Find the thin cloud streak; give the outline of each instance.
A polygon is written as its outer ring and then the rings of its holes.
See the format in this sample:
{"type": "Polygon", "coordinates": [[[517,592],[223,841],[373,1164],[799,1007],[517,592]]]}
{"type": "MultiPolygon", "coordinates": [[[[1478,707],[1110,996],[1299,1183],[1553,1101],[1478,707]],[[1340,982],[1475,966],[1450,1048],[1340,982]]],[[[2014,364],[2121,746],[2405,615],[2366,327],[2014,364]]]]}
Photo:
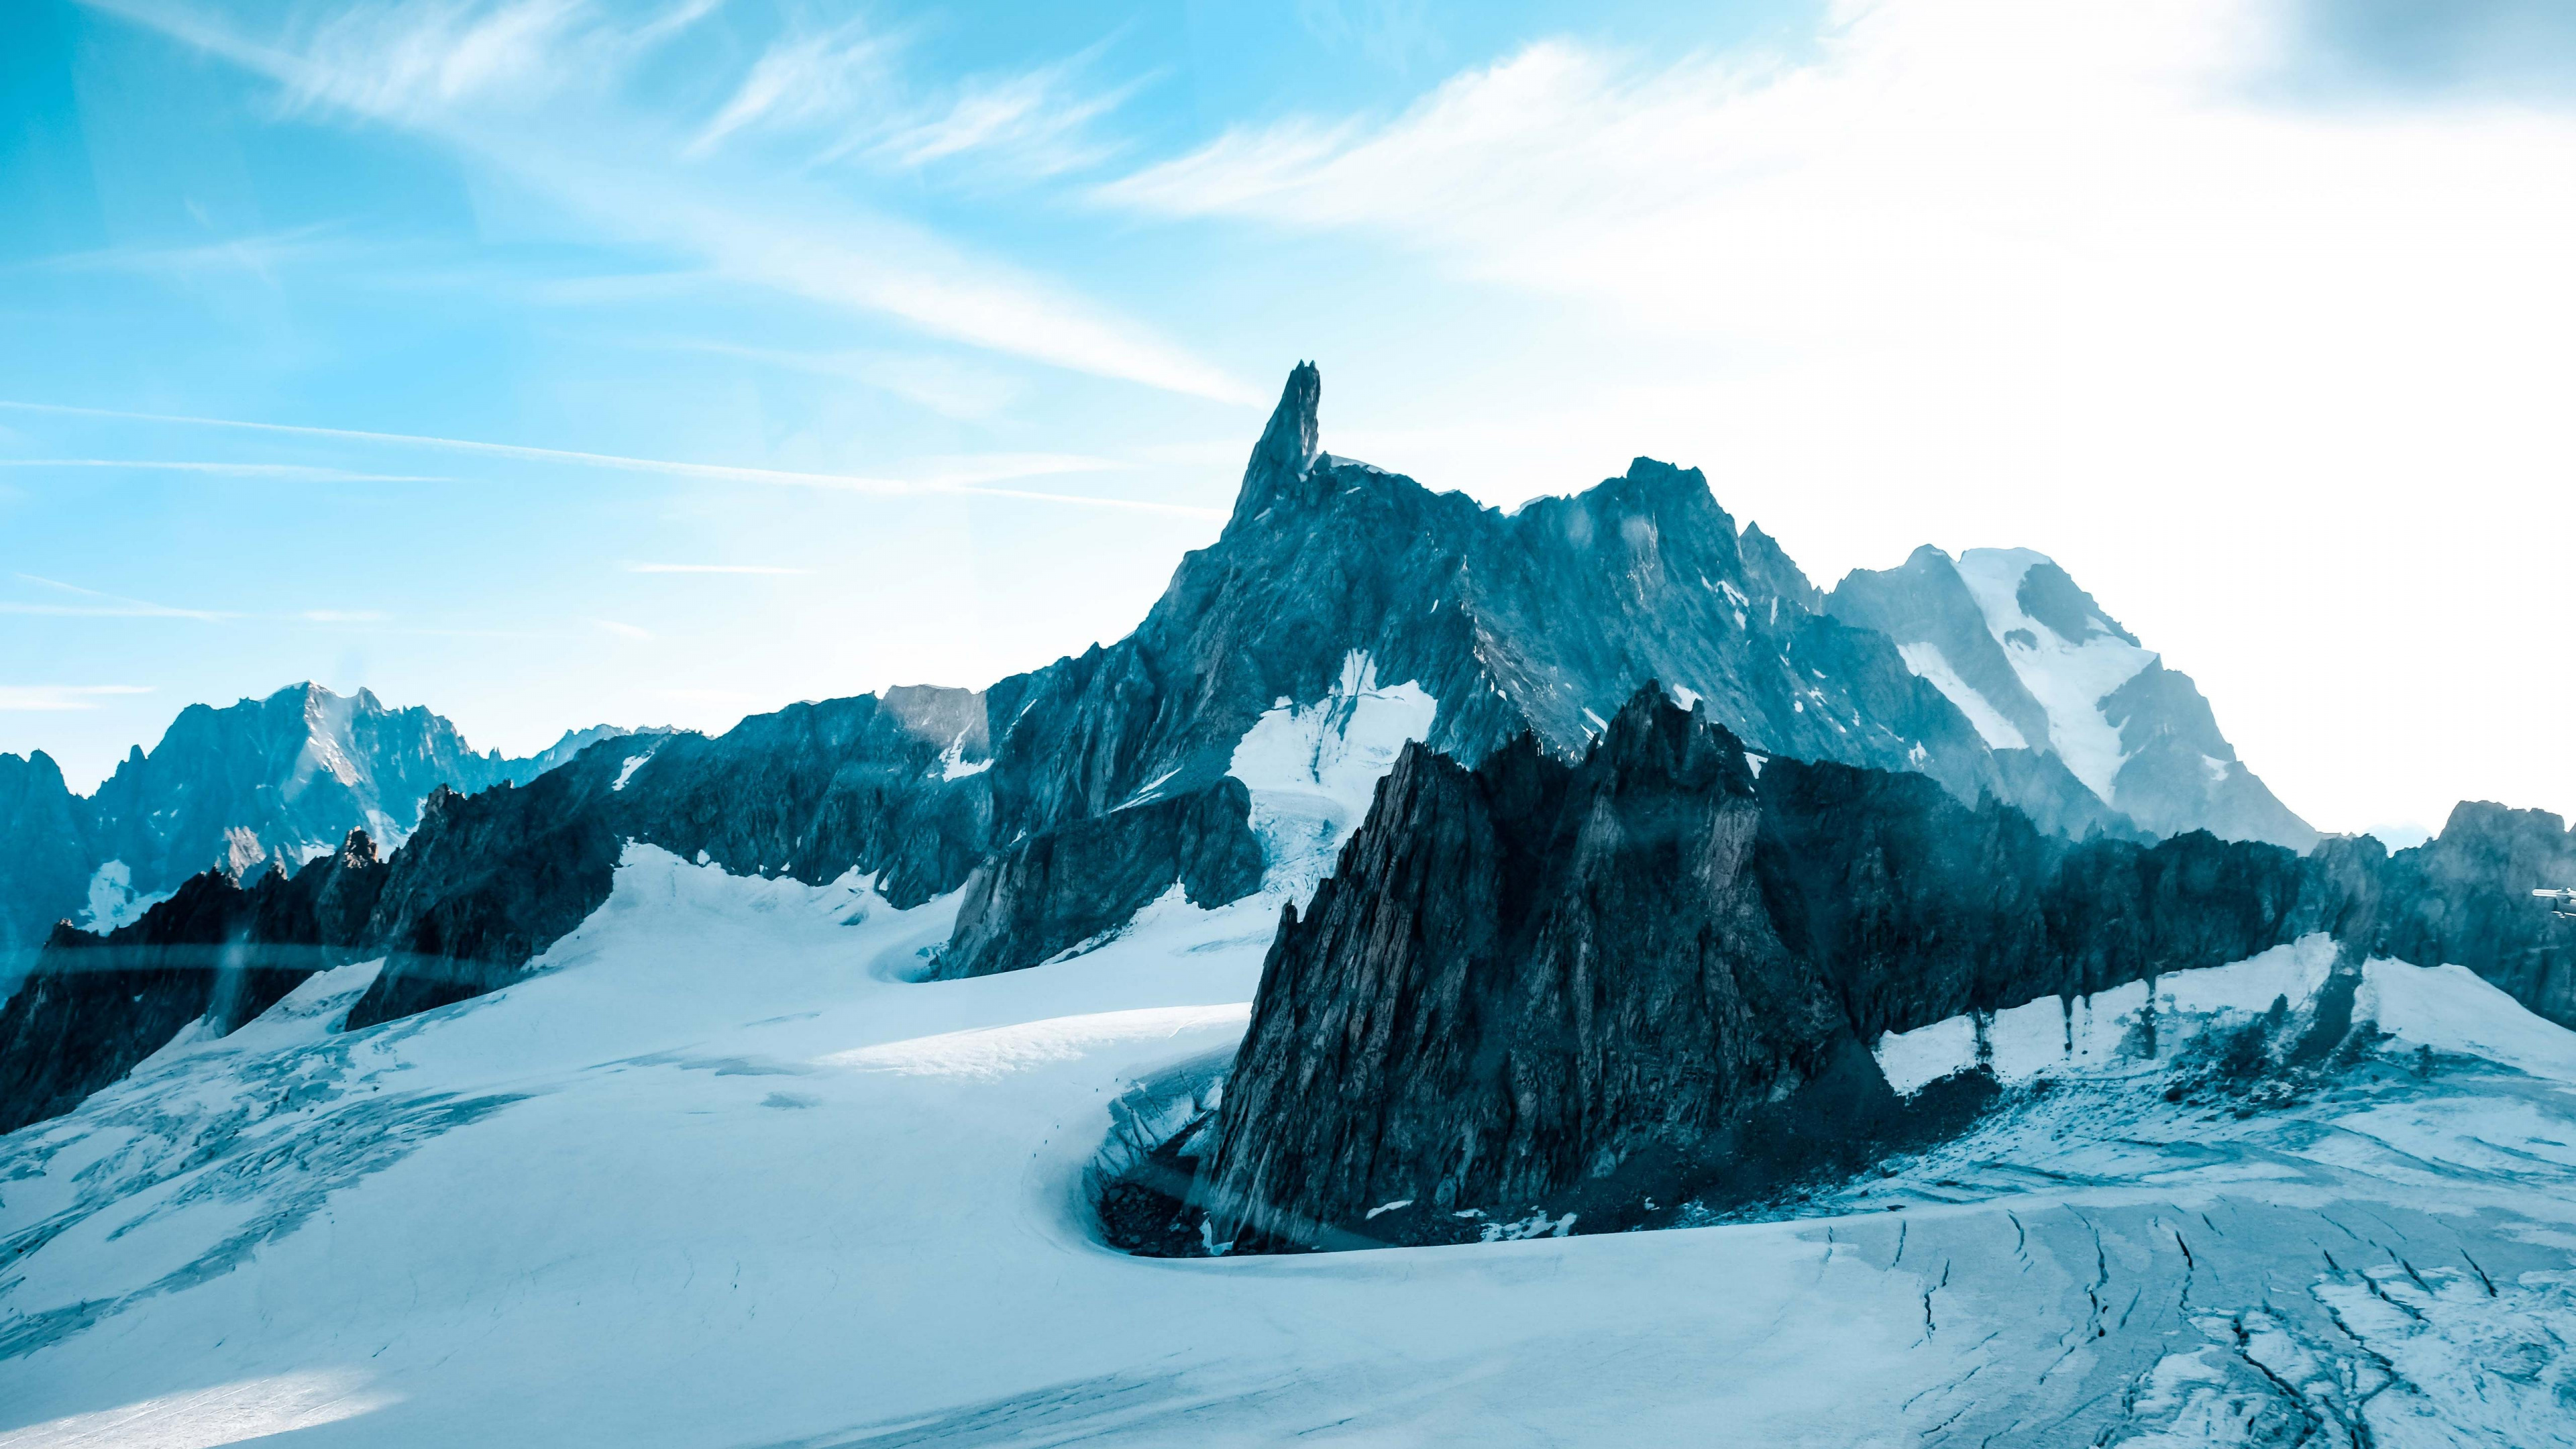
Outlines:
{"type": "Polygon", "coordinates": [[[143,459],[49,459],[0,459],[0,468],[43,469],[111,469],[185,472],[234,477],[262,477],[311,482],[457,482],[452,476],[376,473],[302,464],[143,459]]]}
{"type": "Polygon", "coordinates": [[[1119,466],[1111,460],[1067,455],[997,455],[991,460],[963,459],[964,466],[944,476],[908,479],[695,463],[480,441],[335,428],[163,414],[0,399],[0,409],[243,430],[381,444],[425,447],[489,456],[719,481],[773,484],[895,496],[939,495],[980,496],[1214,518],[1225,516],[1217,509],[1127,499],[984,486],[988,481],[1110,469],[1119,466]]]}
{"type": "Polygon", "coordinates": [[[36,615],[114,617],[155,617],[184,618],[212,622],[240,616],[231,613],[180,608],[95,590],[20,571],[15,578],[99,602],[95,604],[52,604],[0,601],[0,612],[36,615]]]}
{"type": "Polygon", "coordinates": [[[141,695],[154,692],[153,686],[114,685],[70,686],[62,685],[38,685],[34,686],[0,686],[0,712],[63,712],[96,710],[102,706],[97,701],[100,697],[141,695]]]}

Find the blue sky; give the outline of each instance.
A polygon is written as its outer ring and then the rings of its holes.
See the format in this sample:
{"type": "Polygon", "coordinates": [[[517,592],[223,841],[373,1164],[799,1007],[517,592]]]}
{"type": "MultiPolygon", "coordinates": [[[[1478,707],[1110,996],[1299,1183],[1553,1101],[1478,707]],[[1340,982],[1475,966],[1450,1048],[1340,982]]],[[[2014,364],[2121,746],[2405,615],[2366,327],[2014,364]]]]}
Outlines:
{"type": "Polygon", "coordinates": [[[308,677],[447,712],[478,742],[521,751],[598,719],[721,727],[747,710],[912,681],[981,684],[1131,628],[1185,550],[1210,540],[1279,378],[1301,357],[1324,366],[1327,445],[1500,504],[1589,484],[1641,452],[1708,467],[1723,503],[1775,531],[1822,580],[1934,543],[2042,548],[2210,693],[2231,736],[2292,804],[2334,829],[2438,816],[2462,794],[2576,809],[2565,686],[2518,662],[2561,598],[2568,537],[2523,522],[2564,487],[2570,291],[2569,127],[2546,56],[2576,54],[2548,8],[2479,0],[2444,31],[2386,4],[2201,0],[2140,9],[1971,0],[1764,4],[956,6],[502,0],[335,5],[26,0],[0,67],[0,749],[46,748],[84,786],[191,700],[226,701],[308,677]]]}

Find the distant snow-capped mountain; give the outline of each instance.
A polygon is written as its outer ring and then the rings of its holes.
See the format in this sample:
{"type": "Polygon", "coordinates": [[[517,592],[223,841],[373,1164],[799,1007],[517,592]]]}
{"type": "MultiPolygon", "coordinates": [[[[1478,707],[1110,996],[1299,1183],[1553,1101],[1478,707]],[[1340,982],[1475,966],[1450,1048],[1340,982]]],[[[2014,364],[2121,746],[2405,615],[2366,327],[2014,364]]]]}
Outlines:
{"type": "Polygon", "coordinates": [[[2092,794],[2154,835],[2206,829],[2224,838],[2263,840],[2304,851],[2316,845],[2320,833],[2280,802],[2237,756],[2189,675],[2168,669],[2052,560],[2028,549],[1970,549],[1954,559],[1926,545],[1896,569],[1851,573],[1823,602],[1826,612],[1890,636],[1912,671],[1938,687],[1995,750],[2033,748],[2055,754],[2092,794]]]}
{"type": "Polygon", "coordinates": [[[218,866],[239,877],[272,860],[290,868],[337,850],[349,830],[362,828],[387,848],[399,845],[419,823],[421,803],[440,784],[474,792],[505,780],[525,780],[568,759],[588,744],[625,731],[605,725],[570,733],[546,751],[520,760],[471,750],[452,722],[424,708],[389,708],[364,688],[347,697],[308,682],[221,708],[196,703],[181,711],[152,751],[137,746],[92,796],[71,793],[55,763],[43,753],[0,755],[0,954],[37,947],[58,918],[101,930],[128,922],[195,873],[218,866]]]}

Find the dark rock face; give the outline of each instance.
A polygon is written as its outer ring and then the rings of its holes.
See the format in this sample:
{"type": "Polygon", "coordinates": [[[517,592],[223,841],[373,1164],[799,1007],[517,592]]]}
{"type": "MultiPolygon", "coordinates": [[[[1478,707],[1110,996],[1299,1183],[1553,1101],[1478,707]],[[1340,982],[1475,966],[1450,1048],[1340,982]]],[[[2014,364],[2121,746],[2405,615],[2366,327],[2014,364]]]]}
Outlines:
{"type": "MultiPolygon", "coordinates": [[[[2455,963],[2468,967],[2537,1013],[2576,1030],[2576,920],[2557,915],[2531,891],[2576,888],[2576,836],[2548,811],[2510,809],[2491,802],[2464,802],[2456,807],[2438,838],[2388,858],[2376,904],[2376,942],[2379,953],[2420,964],[2455,963]]],[[[2366,851],[2377,844],[2365,838],[2354,847],[2366,851]]]]}
{"type": "Polygon", "coordinates": [[[610,823],[594,812],[560,808],[575,791],[558,771],[523,789],[506,785],[470,798],[442,789],[432,794],[415,837],[397,856],[367,924],[367,939],[386,951],[387,965],[349,1013],[345,1026],[352,1030],[466,999],[505,984],[543,947],[571,931],[608,896],[621,842],[610,823]]]}
{"type": "Polygon", "coordinates": [[[1298,369],[1251,459],[1231,522],[1216,545],[1187,556],[1158,605],[1130,638],[993,687],[995,833],[1007,840],[1117,808],[1153,785],[1184,792],[1223,775],[1233,744],[1277,700],[1312,701],[1327,692],[1352,650],[1366,653],[1382,681],[1415,681],[1438,703],[1430,744],[1472,762],[1526,729],[1560,755],[1583,751],[1606,717],[1646,679],[1657,677],[1706,699],[1713,715],[1761,750],[1931,773],[1967,798],[2003,784],[1986,747],[1946,698],[1910,673],[1883,636],[1814,613],[1814,590],[1767,535],[1739,532],[1698,473],[1645,459],[1579,497],[1541,499],[1510,515],[1317,449],[1320,381],[1310,366],[1298,369]]]}
{"type": "Polygon", "coordinates": [[[1473,1236],[1457,1209],[1581,1211],[1602,1227],[1632,1220],[1721,1173],[1753,1119],[1810,1091],[1864,1116],[1893,1106],[1865,1046],[1877,1034],[2057,992],[2094,992],[2156,973],[2232,962],[2340,919],[2340,907],[2290,851],[2196,834],[2154,845],[2050,836],[2008,806],[1964,807],[1924,777],[1771,759],[1756,779],[1732,733],[1647,691],[1631,702],[1584,761],[1568,766],[1524,740],[1470,769],[1418,747],[1407,752],[1307,913],[1284,918],[1194,1196],[1216,1238],[1279,1246],[1361,1236],[1370,1209],[1409,1199],[1417,1216],[1364,1231],[1473,1236]]]}
{"type": "Polygon", "coordinates": [[[2114,797],[2143,827],[2162,835],[2200,827],[2229,838],[2268,840],[2302,850],[2314,847],[2319,834],[2291,811],[2237,757],[2233,747],[2220,732],[2211,707],[2188,676],[2154,662],[2099,702],[2105,719],[2118,730],[2126,759],[2114,781],[2114,797]]]}
{"type": "Polygon", "coordinates": [[[90,1093],[122,1076],[194,1021],[218,1035],[257,1016],[317,970],[360,958],[375,900],[389,873],[366,834],[352,830],[338,853],[309,862],[291,878],[271,866],[246,885],[212,870],[193,878],[139,921],[102,937],[61,926],[25,983],[0,1012],[0,1132],[68,1110],[90,1093]]]}
{"type": "Polygon", "coordinates": [[[461,1000],[504,984],[607,899],[624,841],[642,841],[743,874],[784,874],[818,885],[853,869],[877,874],[879,890],[900,907],[958,887],[983,856],[990,827],[980,697],[972,691],[908,688],[754,716],[720,738],[678,733],[590,751],[524,786],[505,785],[472,797],[433,795],[418,832],[398,855],[370,931],[391,955],[386,971],[350,1014],[350,1026],[362,1026],[461,1000]]]}
{"type": "Polygon", "coordinates": [[[1928,545],[1919,548],[1898,568],[1882,571],[1855,570],[1836,586],[1823,607],[1836,618],[1881,631],[1901,645],[1931,644],[1964,684],[1975,690],[2010,728],[2011,734],[1989,738],[1994,747],[2045,749],[2051,736],[2047,712],[2017,676],[1999,642],[1992,637],[1984,614],[1947,554],[1928,545]]]}
{"type": "Polygon", "coordinates": [[[70,792],[56,763],[40,750],[26,757],[0,753],[0,992],[10,989],[20,973],[18,965],[42,946],[54,922],[78,911],[91,874],[90,821],[84,802],[70,792]]]}
{"type": "Polygon", "coordinates": [[[1261,846],[1248,825],[1250,794],[1238,780],[1223,777],[1207,787],[1078,821],[1013,844],[981,866],[969,880],[960,907],[960,929],[940,957],[935,974],[943,978],[991,974],[1040,962],[1125,925],[1137,912],[1177,883],[1191,903],[1206,907],[1234,901],[1259,890],[1264,865],[1261,846]]]}

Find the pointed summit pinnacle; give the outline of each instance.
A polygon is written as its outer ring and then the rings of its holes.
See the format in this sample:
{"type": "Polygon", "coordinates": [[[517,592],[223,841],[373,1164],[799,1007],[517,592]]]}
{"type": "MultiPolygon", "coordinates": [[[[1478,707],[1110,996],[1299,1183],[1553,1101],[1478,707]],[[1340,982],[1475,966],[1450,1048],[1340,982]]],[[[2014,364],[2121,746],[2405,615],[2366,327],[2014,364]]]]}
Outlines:
{"type": "Polygon", "coordinates": [[[1304,476],[1319,452],[1320,372],[1312,362],[1301,362],[1290,372],[1281,398],[1249,461],[1231,524],[1243,523],[1295,495],[1295,486],[1304,476]]]}

